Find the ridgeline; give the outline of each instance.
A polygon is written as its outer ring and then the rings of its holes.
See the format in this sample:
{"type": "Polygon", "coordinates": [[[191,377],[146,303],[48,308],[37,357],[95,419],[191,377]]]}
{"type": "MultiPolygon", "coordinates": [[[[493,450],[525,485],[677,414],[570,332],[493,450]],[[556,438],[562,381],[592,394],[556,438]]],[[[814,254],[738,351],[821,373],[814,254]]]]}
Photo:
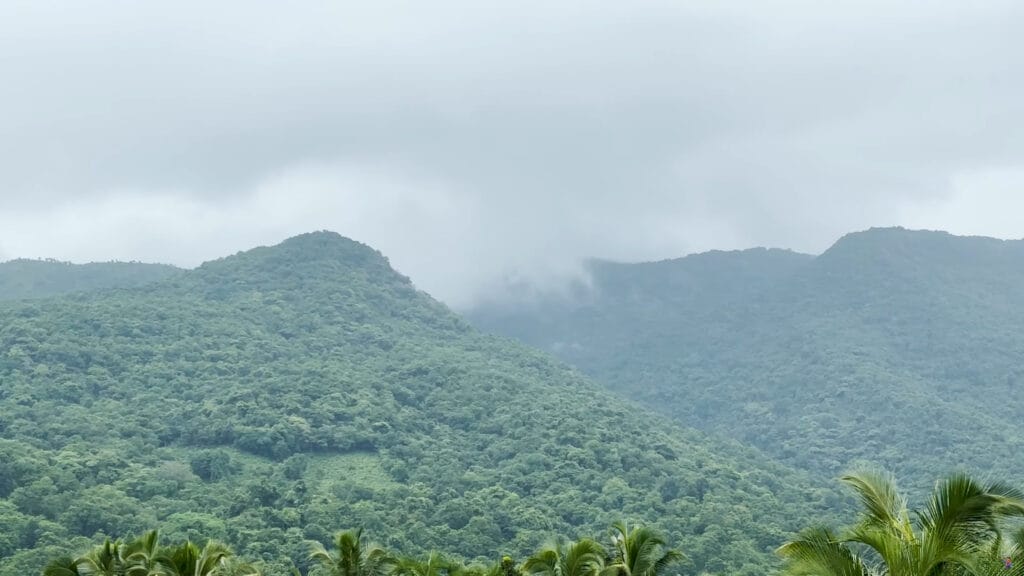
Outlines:
{"type": "Polygon", "coordinates": [[[417,554],[438,548],[473,560],[526,555],[552,535],[595,535],[620,518],[656,527],[687,554],[687,573],[770,574],[779,564],[771,552],[811,518],[823,518],[846,502],[831,488],[816,489],[808,477],[736,443],[679,426],[632,401],[616,396],[548,355],[501,338],[483,335],[390,268],[386,259],[371,247],[322,231],[231,256],[136,287],[0,304],[0,576],[36,574],[48,560],[86,548],[106,536],[126,537],[157,526],[168,541],[203,537],[228,542],[240,556],[282,571],[291,562],[307,567],[308,540],[327,542],[340,527],[361,526],[396,553],[417,554]]]}

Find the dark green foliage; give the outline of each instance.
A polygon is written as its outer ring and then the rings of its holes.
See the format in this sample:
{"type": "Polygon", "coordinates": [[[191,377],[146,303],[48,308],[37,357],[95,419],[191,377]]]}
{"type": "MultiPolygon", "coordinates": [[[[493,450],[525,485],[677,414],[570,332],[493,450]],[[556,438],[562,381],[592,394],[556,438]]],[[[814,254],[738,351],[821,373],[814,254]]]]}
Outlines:
{"type": "Polygon", "coordinates": [[[523,566],[523,573],[533,576],[598,576],[604,567],[605,549],[594,540],[584,539],[573,542],[568,542],[560,538],[552,541],[528,559],[523,566]]]}
{"type": "MultiPolygon", "coordinates": [[[[313,543],[310,558],[316,562],[308,574],[314,576],[521,576],[528,574],[543,576],[613,576],[619,574],[644,574],[655,576],[680,556],[675,550],[661,553],[664,540],[660,534],[645,527],[627,531],[617,522],[612,543],[616,553],[607,559],[605,549],[595,541],[586,538],[571,543],[560,537],[530,556],[521,567],[507,554],[489,567],[482,565],[466,565],[434,551],[418,556],[398,555],[364,542],[361,528],[336,533],[333,549],[329,550],[319,543],[313,543]],[[654,565],[648,562],[647,553],[653,551],[662,559],[662,565],[651,571],[654,565]]],[[[44,576],[76,576],[80,574],[119,576],[257,576],[269,573],[258,566],[235,557],[227,547],[213,540],[201,547],[190,541],[168,546],[160,545],[157,531],[153,530],[128,543],[108,540],[77,557],[63,556],[52,559],[42,571],[44,576]]],[[[300,571],[293,566],[287,573],[302,575],[300,571]]]]}
{"type": "Polygon", "coordinates": [[[392,571],[396,567],[393,559],[382,548],[366,544],[362,536],[362,529],[353,529],[335,534],[333,550],[329,550],[318,542],[313,544],[310,555],[310,559],[315,560],[321,567],[327,576],[384,576],[392,571]]]}
{"type": "Polygon", "coordinates": [[[255,576],[260,572],[251,565],[240,562],[229,562],[232,553],[228,547],[215,541],[209,541],[202,547],[188,540],[178,545],[160,546],[157,531],[149,531],[136,540],[126,543],[109,539],[79,557],[61,556],[49,562],[42,570],[42,576],[255,576]]]}
{"type": "Polygon", "coordinates": [[[458,563],[450,561],[438,552],[433,551],[426,554],[422,559],[408,556],[397,558],[393,563],[388,573],[391,576],[458,576],[460,569],[458,563]]]}
{"type": "Polygon", "coordinates": [[[226,258],[142,287],[0,306],[0,507],[0,576],[36,573],[79,535],[98,541],[162,526],[169,541],[208,538],[229,542],[241,556],[283,573],[293,561],[304,572],[309,568],[308,541],[329,542],[338,523],[362,525],[395,553],[419,556],[440,548],[467,559],[524,556],[553,534],[592,534],[622,516],[656,527],[686,550],[692,571],[768,573],[776,566],[772,551],[806,521],[841,502],[832,491],[814,489],[806,477],[736,444],[677,427],[628,401],[613,396],[548,356],[477,332],[393,271],[379,253],[334,234],[318,232],[226,258]]]}
{"type": "Polygon", "coordinates": [[[516,337],[559,356],[613,389],[690,426],[725,435],[756,446],[792,466],[814,472],[822,485],[859,461],[875,462],[916,481],[961,466],[990,470],[1010,478],[1022,478],[1018,455],[1024,451],[1024,397],[1018,389],[1024,380],[1024,241],[1007,241],[892,229],[876,229],[844,237],[818,258],[776,250],[707,253],[676,260],[642,264],[593,263],[592,284],[566,296],[535,296],[517,303],[491,303],[470,314],[478,326],[516,337]]]}
{"type": "Polygon", "coordinates": [[[201,547],[189,541],[175,547],[161,555],[156,561],[160,565],[166,568],[167,573],[172,576],[217,576],[223,571],[221,567],[224,561],[230,554],[229,548],[216,542],[207,542],[205,546],[201,547]]]}
{"type": "Polygon", "coordinates": [[[0,301],[49,297],[62,294],[106,289],[135,287],[165,279],[179,273],[180,269],[167,265],[126,262],[116,262],[76,264],[51,260],[36,260],[20,259],[0,263],[0,301]]]}
{"type": "Polygon", "coordinates": [[[630,529],[624,522],[617,522],[612,527],[613,556],[602,573],[605,576],[662,576],[668,567],[681,561],[686,557],[679,551],[674,549],[667,549],[667,544],[663,537],[654,530],[648,527],[641,526],[630,529]]]}
{"type": "Polygon", "coordinates": [[[233,465],[229,451],[221,449],[206,449],[194,451],[189,459],[191,471],[200,478],[207,481],[214,481],[226,478],[236,471],[237,467],[233,465]]]}
{"type": "Polygon", "coordinates": [[[790,576],[936,576],[961,574],[1018,576],[1023,568],[1006,567],[1000,559],[1023,562],[1017,542],[1003,542],[1008,520],[1024,518],[1024,493],[1001,484],[982,485],[963,473],[954,474],[936,484],[926,508],[910,513],[904,498],[898,494],[892,476],[874,471],[863,471],[844,477],[843,481],[853,488],[863,508],[857,523],[838,534],[827,528],[816,527],[805,530],[795,539],[780,547],[779,554],[786,560],[785,573],[790,576]]]}

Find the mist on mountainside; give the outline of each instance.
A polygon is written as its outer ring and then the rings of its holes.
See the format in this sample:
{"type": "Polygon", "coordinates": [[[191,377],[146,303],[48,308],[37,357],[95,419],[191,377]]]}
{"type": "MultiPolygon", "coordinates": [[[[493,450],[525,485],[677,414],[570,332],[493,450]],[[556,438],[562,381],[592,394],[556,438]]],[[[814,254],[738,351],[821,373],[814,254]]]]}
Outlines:
{"type": "Polygon", "coordinates": [[[420,287],[455,308],[468,307],[513,277],[546,287],[572,279],[588,257],[628,262],[668,259],[694,253],[768,246],[819,254],[845,232],[890,224],[1020,239],[1023,133],[1017,58],[1024,8],[1015,1],[931,2],[928,7],[868,1],[812,2],[553,2],[497,6],[457,0],[356,5],[314,2],[301,8],[227,0],[214,9],[194,0],[153,7],[102,1],[61,7],[17,0],[0,6],[0,38],[11,57],[0,64],[11,88],[0,93],[0,250],[6,258],[52,258],[76,262],[119,260],[169,263],[182,267],[322,228],[372,244],[420,287]]]}
{"type": "Polygon", "coordinates": [[[685,424],[744,441],[791,465],[831,479],[862,461],[875,462],[928,486],[930,472],[973,468],[1024,481],[1012,455],[1024,449],[1024,440],[1016,424],[1024,415],[1017,388],[1024,374],[1016,362],[1024,351],[1024,290],[1024,242],[899,229],[874,229],[845,236],[820,256],[765,250],[708,253],[669,261],[638,264],[593,263],[591,288],[570,298],[558,295],[484,304],[467,314],[479,328],[514,337],[559,356],[605,385],[685,424]]]}
{"type": "Polygon", "coordinates": [[[1024,576],[1024,473],[1015,465],[1024,449],[1024,226],[1024,74],[1024,4],[1018,0],[891,2],[872,0],[607,1],[595,0],[308,2],[54,2],[0,1],[0,480],[0,576],[1024,576]]]}

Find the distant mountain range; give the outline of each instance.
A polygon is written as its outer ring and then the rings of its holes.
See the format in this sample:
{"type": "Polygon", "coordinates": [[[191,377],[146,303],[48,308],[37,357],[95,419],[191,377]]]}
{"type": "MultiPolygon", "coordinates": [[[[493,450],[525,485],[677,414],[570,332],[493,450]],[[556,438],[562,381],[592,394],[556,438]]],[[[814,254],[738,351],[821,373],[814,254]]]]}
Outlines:
{"type": "Polygon", "coordinates": [[[879,463],[897,472],[905,483],[922,489],[938,475],[957,467],[1024,481],[1020,460],[1024,446],[1024,242],[890,228],[847,234],[819,257],[768,249],[707,253],[661,262],[625,264],[596,261],[589,265],[591,282],[571,292],[482,304],[467,315],[478,328],[513,337],[558,356],[618,393],[682,423],[753,445],[790,466],[811,471],[824,482],[859,462],[879,463]]]}
{"type": "Polygon", "coordinates": [[[175,266],[156,264],[117,262],[74,264],[52,260],[17,259],[0,263],[0,300],[10,300],[47,297],[62,294],[116,288],[127,288],[142,285],[167,278],[181,271],[175,266]]]}

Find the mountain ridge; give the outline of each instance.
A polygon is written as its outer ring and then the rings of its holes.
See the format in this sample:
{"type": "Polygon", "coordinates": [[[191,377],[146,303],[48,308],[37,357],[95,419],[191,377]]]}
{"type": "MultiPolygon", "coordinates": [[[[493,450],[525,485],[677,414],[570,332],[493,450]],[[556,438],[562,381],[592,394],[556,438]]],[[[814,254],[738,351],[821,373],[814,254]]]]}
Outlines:
{"type": "Polygon", "coordinates": [[[70,293],[139,286],[169,278],[181,272],[180,268],[165,264],[154,264],[138,262],[96,262],[77,264],[49,259],[37,260],[21,258],[0,263],[0,301],[50,297],[70,293]]]}
{"type": "MultiPolygon", "coordinates": [[[[645,284],[645,265],[621,266],[611,278],[596,277],[587,305],[578,308],[553,299],[522,307],[472,311],[467,316],[479,328],[512,336],[554,353],[617,392],[639,398],[647,406],[684,423],[749,442],[793,466],[810,469],[825,479],[862,460],[875,461],[911,478],[925,478],[952,467],[985,468],[1014,478],[1013,453],[1024,448],[1024,439],[1014,422],[1024,415],[1024,406],[1010,390],[1022,378],[1012,359],[1024,353],[1024,241],[958,237],[949,234],[889,228],[846,235],[824,253],[789,270],[771,270],[750,280],[732,269],[716,281],[723,289],[680,293],[670,283],[645,284]],[[920,428],[912,432],[902,422],[910,417],[920,428]],[[887,446],[884,438],[900,438],[897,447],[887,446]],[[999,410],[992,410],[991,398],[1000,398],[999,410]]],[[[710,275],[692,265],[687,272],[701,279],[710,275]]]]}
{"type": "Polygon", "coordinates": [[[41,559],[63,552],[57,544],[138,532],[159,525],[174,539],[200,533],[234,543],[246,557],[306,563],[307,539],[327,541],[340,522],[360,526],[406,554],[442,548],[473,557],[523,554],[551,534],[596,534],[619,517],[654,524],[685,548],[695,571],[766,574],[775,563],[771,550],[809,518],[826,516],[846,501],[831,489],[819,489],[802,473],[774,462],[752,448],[677,426],[603,390],[554,358],[501,338],[480,334],[446,307],[421,292],[365,245],[322,234],[230,256],[154,284],[0,306],[0,415],[0,525],[12,527],[13,540],[0,540],[0,575],[37,570],[41,559]],[[309,250],[301,259],[288,252],[309,250]]]}

